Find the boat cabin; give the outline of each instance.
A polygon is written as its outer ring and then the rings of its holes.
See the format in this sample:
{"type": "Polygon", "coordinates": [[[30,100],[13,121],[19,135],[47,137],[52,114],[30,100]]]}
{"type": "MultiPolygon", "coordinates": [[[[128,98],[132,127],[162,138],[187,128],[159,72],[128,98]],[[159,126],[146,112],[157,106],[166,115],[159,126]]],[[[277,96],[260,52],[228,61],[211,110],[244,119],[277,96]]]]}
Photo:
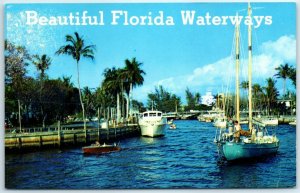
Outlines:
{"type": "Polygon", "coordinates": [[[142,114],[142,118],[149,117],[162,117],[162,112],[158,111],[147,111],[142,114]]]}

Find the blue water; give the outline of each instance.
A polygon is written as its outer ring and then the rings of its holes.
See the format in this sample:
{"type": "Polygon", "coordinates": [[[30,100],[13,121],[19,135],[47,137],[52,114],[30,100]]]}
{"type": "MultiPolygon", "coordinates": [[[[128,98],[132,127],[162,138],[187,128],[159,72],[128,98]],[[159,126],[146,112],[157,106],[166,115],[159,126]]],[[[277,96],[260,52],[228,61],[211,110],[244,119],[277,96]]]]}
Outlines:
{"type": "Polygon", "coordinates": [[[175,121],[177,130],[166,130],[166,136],[161,138],[152,138],[138,137],[120,140],[122,151],[103,155],[84,156],[79,148],[60,150],[53,150],[17,155],[5,155],[5,187],[11,189],[96,189],[173,188],[273,188],[294,187],[296,183],[296,128],[288,125],[278,125],[277,132],[281,144],[277,155],[255,161],[238,163],[219,163],[217,149],[213,141],[215,130],[211,123],[204,123],[196,121],[175,121]]]}

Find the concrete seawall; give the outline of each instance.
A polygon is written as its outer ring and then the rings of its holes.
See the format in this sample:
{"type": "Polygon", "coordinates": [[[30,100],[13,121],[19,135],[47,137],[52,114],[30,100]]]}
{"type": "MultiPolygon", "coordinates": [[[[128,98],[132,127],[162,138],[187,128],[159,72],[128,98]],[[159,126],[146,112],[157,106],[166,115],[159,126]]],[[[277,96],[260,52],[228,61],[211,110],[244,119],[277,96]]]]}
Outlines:
{"type": "Polygon", "coordinates": [[[99,143],[116,141],[123,138],[136,136],[140,136],[140,128],[136,125],[129,125],[131,126],[126,126],[110,128],[105,129],[93,128],[88,128],[86,134],[83,128],[70,129],[66,130],[56,129],[52,131],[25,132],[19,133],[5,133],[5,150],[7,153],[12,152],[36,150],[40,149],[51,148],[58,148],[62,147],[71,146],[88,145],[93,143],[97,140],[101,142],[99,143]]]}

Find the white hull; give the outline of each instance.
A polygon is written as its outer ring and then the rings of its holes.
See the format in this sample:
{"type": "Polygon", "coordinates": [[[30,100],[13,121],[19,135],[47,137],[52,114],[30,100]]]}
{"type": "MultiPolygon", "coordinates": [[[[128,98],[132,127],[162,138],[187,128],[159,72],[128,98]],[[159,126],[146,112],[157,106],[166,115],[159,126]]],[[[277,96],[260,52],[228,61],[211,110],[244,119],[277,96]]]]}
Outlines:
{"type": "Polygon", "coordinates": [[[266,125],[278,125],[278,119],[263,119],[260,121],[266,125]]]}
{"type": "Polygon", "coordinates": [[[217,121],[213,123],[214,126],[218,128],[226,128],[226,121],[217,121]]]}
{"type": "Polygon", "coordinates": [[[162,112],[158,111],[147,111],[143,113],[139,121],[139,125],[141,129],[141,136],[156,137],[165,135],[165,131],[167,124],[167,119],[164,117],[162,117],[162,112]]]}
{"type": "Polygon", "coordinates": [[[296,125],[296,121],[292,121],[294,122],[290,122],[289,125],[297,126],[296,125]]]}
{"type": "Polygon", "coordinates": [[[243,120],[245,121],[240,121],[240,125],[244,124],[248,124],[249,123],[248,120],[243,120]]]}
{"type": "Polygon", "coordinates": [[[153,137],[164,136],[165,134],[165,132],[166,124],[147,124],[143,125],[140,125],[141,131],[141,135],[144,136],[153,137]]]}
{"type": "Polygon", "coordinates": [[[218,117],[220,118],[216,118],[213,124],[215,127],[220,128],[226,128],[226,124],[227,124],[226,118],[222,117],[218,117]]]}

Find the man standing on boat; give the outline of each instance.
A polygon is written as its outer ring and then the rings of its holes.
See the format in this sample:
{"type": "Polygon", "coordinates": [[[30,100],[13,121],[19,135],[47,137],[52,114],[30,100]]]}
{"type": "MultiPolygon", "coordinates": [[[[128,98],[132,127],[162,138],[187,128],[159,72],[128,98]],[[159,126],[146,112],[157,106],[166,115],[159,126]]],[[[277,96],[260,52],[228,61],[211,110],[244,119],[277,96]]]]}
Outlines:
{"type": "Polygon", "coordinates": [[[240,134],[241,128],[241,127],[239,123],[237,122],[239,121],[234,121],[234,142],[239,142],[240,140],[240,135],[241,133],[240,134]]]}
{"type": "Polygon", "coordinates": [[[228,128],[228,135],[227,136],[229,140],[232,140],[233,132],[233,126],[234,126],[232,118],[229,116],[228,117],[226,124],[226,128],[228,128]]]}
{"type": "Polygon", "coordinates": [[[249,131],[247,131],[243,130],[237,120],[236,122],[235,120],[234,125],[234,140],[235,142],[239,142],[240,141],[240,137],[241,135],[244,136],[251,136],[251,132],[249,131]]]}

